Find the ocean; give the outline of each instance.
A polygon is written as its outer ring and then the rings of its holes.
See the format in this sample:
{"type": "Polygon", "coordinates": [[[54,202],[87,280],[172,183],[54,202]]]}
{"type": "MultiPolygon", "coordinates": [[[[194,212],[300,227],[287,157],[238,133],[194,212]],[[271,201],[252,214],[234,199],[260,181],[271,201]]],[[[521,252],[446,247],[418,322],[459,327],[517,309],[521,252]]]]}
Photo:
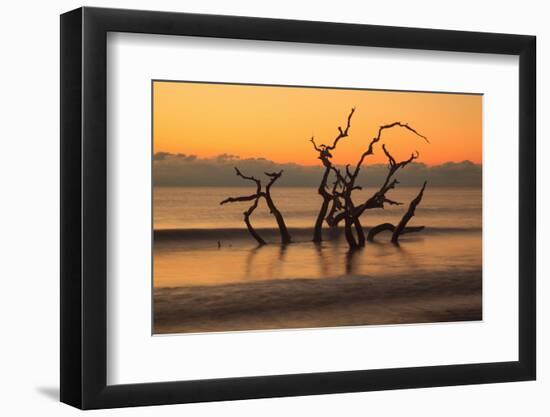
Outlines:
{"type": "MultiPolygon", "coordinates": [[[[254,187],[154,187],[154,229],[210,229],[245,228],[242,212],[250,206],[248,202],[218,205],[225,197],[250,195],[254,192],[254,187]]],[[[482,189],[466,187],[432,188],[428,185],[422,201],[411,224],[442,228],[480,229],[482,225],[482,189]]],[[[282,213],[289,227],[304,228],[313,226],[321,201],[316,188],[292,187],[278,188],[274,185],[272,192],[275,202],[282,213]]],[[[388,206],[383,210],[368,210],[361,219],[364,226],[371,226],[387,221],[394,222],[399,219],[411,200],[418,194],[419,187],[398,187],[387,195],[397,201],[404,203],[404,206],[388,206]]],[[[260,228],[276,227],[276,223],[262,200],[252,217],[252,221],[255,227],[260,228]]],[[[373,187],[354,192],[354,201],[358,203],[374,193],[373,187]]]]}
{"type": "MultiPolygon", "coordinates": [[[[437,274],[475,273],[481,277],[482,251],[482,194],[480,188],[430,188],[429,183],[423,198],[408,226],[426,226],[422,232],[402,235],[399,246],[391,245],[389,232],[378,235],[375,242],[356,252],[350,253],[341,232],[327,229],[324,233],[325,241],[318,247],[311,242],[313,226],[321,200],[315,188],[288,187],[272,188],[273,197],[289,228],[294,242],[287,246],[280,246],[275,222],[263,200],[251,218],[252,224],[269,244],[259,248],[247,231],[243,219],[243,213],[251,203],[218,204],[227,197],[248,195],[254,191],[254,187],[155,187],[153,210],[154,230],[154,288],[197,286],[293,279],[317,279],[341,277],[419,277],[437,274]]],[[[386,222],[396,224],[420,188],[399,186],[387,196],[405,204],[365,212],[361,219],[365,229],[386,222]]],[[[359,203],[375,190],[367,189],[355,192],[354,201],[359,203]]]]}

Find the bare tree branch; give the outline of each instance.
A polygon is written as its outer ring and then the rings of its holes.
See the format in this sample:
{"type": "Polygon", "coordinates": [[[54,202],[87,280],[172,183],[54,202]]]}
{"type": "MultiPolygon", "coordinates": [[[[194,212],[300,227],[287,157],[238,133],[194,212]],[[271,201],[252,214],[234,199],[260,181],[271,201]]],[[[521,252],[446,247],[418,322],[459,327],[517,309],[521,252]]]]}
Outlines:
{"type": "Polygon", "coordinates": [[[380,126],[378,134],[378,138],[380,138],[383,130],[392,128],[397,126],[400,127],[404,128],[410,131],[426,141],[429,145],[430,141],[423,135],[419,133],[413,128],[408,125],[409,124],[404,124],[400,122],[394,122],[389,124],[380,126]]]}
{"type": "Polygon", "coordinates": [[[418,232],[423,230],[425,226],[406,227],[407,224],[414,215],[416,208],[422,199],[427,182],[425,181],[419,193],[411,202],[408,209],[405,213],[397,226],[390,223],[383,223],[370,229],[367,238],[367,240],[372,242],[377,234],[386,231],[391,231],[392,235],[391,242],[397,245],[400,235],[408,233],[418,232]]]}
{"type": "MultiPolygon", "coordinates": [[[[383,183],[378,190],[361,205],[355,206],[352,196],[353,191],[362,189],[356,182],[365,159],[374,153],[374,146],[381,141],[384,132],[395,127],[403,128],[430,143],[426,137],[407,124],[399,122],[382,125],[378,128],[377,136],[373,137],[353,168],[346,164],[344,174],[331,163],[332,153],[340,140],[348,135],[352,117],[355,111],[354,107],[348,116],[346,128],[338,127],[338,134],[331,145],[317,144],[314,138],[310,139],[314,148],[318,152],[325,169],[318,191],[323,200],[315,225],[313,241],[321,242],[321,234],[323,219],[332,227],[337,226],[340,221],[344,221],[345,237],[351,249],[364,245],[365,238],[362,226],[359,218],[366,209],[375,208],[384,208],[384,204],[393,205],[399,205],[403,204],[387,197],[386,194],[399,183],[394,177],[398,170],[405,167],[419,157],[419,153],[414,151],[408,159],[397,162],[383,143],[382,149],[388,160],[388,173],[383,183]],[[336,180],[331,191],[328,190],[327,183],[331,171],[335,174],[336,180]],[[328,212],[331,203],[330,212],[328,212]]],[[[402,226],[395,236],[404,233],[405,226],[402,226]]],[[[392,229],[397,230],[392,224],[392,229]]]]}
{"type": "Polygon", "coordinates": [[[255,182],[257,187],[257,194],[259,194],[261,190],[261,181],[252,176],[246,176],[242,174],[240,170],[236,167],[234,167],[235,171],[236,171],[236,175],[246,180],[249,180],[255,182]]]}
{"type": "Polygon", "coordinates": [[[228,203],[240,202],[251,201],[259,198],[259,194],[254,194],[254,195],[235,197],[229,197],[219,203],[221,205],[228,203]]]}
{"type": "Polygon", "coordinates": [[[272,185],[282,176],[283,170],[280,171],[271,173],[265,172],[264,173],[265,175],[271,178],[265,189],[269,191],[272,185]]]}
{"type": "Polygon", "coordinates": [[[220,202],[220,205],[237,202],[253,201],[253,203],[243,214],[245,223],[249,232],[259,245],[263,245],[267,242],[259,235],[251,224],[250,217],[257,207],[259,199],[263,196],[261,189],[261,181],[252,176],[245,176],[236,166],[235,168],[236,175],[246,180],[253,181],[256,185],[256,193],[248,196],[233,197],[229,197],[224,200],[220,202]]]}
{"type": "Polygon", "coordinates": [[[283,244],[291,243],[291,238],[282,215],[276,206],[271,195],[271,188],[276,181],[282,176],[283,170],[271,173],[265,172],[265,175],[270,178],[265,190],[265,192],[262,192],[262,185],[260,180],[252,176],[245,176],[236,166],[235,168],[236,175],[246,180],[253,181],[256,185],[256,193],[248,196],[230,197],[219,203],[222,205],[228,203],[250,201],[254,201],[247,211],[243,213],[246,226],[253,237],[257,240],[260,245],[265,244],[265,242],[255,230],[251,224],[250,219],[251,215],[257,207],[260,198],[265,198],[267,204],[271,214],[273,214],[277,222],[281,236],[281,240],[283,244]]]}
{"type": "Polygon", "coordinates": [[[250,221],[250,218],[255,209],[257,208],[258,204],[259,198],[254,199],[254,203],[250,206],[248,210],[243,213],[244,217],[244,221],[250,234],[255,238],[259,245],[265,245],[266,243],[264,239],[259,235],[253,227],[250,221]]]}
{"type": "Polygon", "coordinates": [[[345,168],[345,177],[342,177],[338,169],[333,169],[336,175],[343,185],[343,189],[339,196],[342,200],[342,210],[332,220],[334,225],[344,220],[345,235],[347,242],[351,249],[358,247],[363,246],[365,241],[364,234],[359,218],[364,211],[369,208],[383,208],[384,204],[399,205],[400,203],[386,197],[386,193],[395,187],[398,181],[392,177],[400,169],[404,167],[419,157],[418,152],[413,153],[409,159],[399,162],[391,155],[384,144],[381,146],[388,160],[389,164],[388,175],[379,190],[364,203],[358,207],[354,205],[352,197],[352,192],[360,188],[355,184],[366,157],[374,153],[374,145],[380,141],[385,130],[395,127],[402,127],[412,132],[429,143],[426,137],[417,132],[414,128],[400,122],[394,122],[389,124],[380,126],[376,137],[371,140],[367,148],[361,155],[354,169],[350,169],[349,164],[345,168]],[[357,241],[351,228],[354,227],[357,237],[357,241]]]}
{"type": "Polygon", "coordinates": [[[318,193],[322,198],[323,200],[315,223],[313,241],[318,243],[322,241],[322,228],[323,222],[327,220],[327,214],[330,202],[333,202],[332,208],[336,210],[335,201],[335,195],[331,193],[327,190],[327,183],[330,175],[330,171],[334,168],[331,161],[332,155],[331,151],[335,149],[341,139],[348,136],[351,125],[351,120],[355,111],[353,107],[348,115],[346,126],[343,130],[341,126],[338,127],[338,134],[331,145],[321,144],[317,145],[313,136],[310,140],[312,143],[315,150],[319,154],[318,159],[320,159],[325,169],[320,183],[318,189],[318,193]]]}
{"type": "Polygon", "coordinates": [[[408,222],[415,214],[415,210],[419,203],[421,202],[423,195],[427,182],[425,181],[418,195],[411,202],[407,211],[395,229],[392,236],[392,243],[397,244],[399,237],[402,233],[406,226],[408,222]]]}
{"type": "Polygon", "coordinates": [[[331,206],[329,211],[325,219],[327,223],[330,227],[335,227],[334,221],[334,217],[338,211],[343,208],[340,201],[340,192],[339,194],[338,189],[341,183],[337,177],[333,184],[333,186],[330,194],[331,198],[330,202],[331,206]]]}
{"type": "Polygon", "coordinates": [[[270,212],[275,218],[279,228],[282,243],[285,244],[291,243],[291,237],[290,235],[282,214],[277,208],[271,195],[271,188],[274,183],[282,176],[283,170],[271,173],[265,172],[265,175],[270,178],[269,183],[267,184],[265,193],[263,195],[270,210],[270,212]]]}
{"type": "MultiPolygon", "coordinates": [[[[390,223],[383,223],[370,229],[368,233],[367,240],[370,242],[374,241],[375,236],[382,232],[387,231],[394,232],[396,227],[390,223]]],[[[404,234],[418,232],[422,231],[426,227],[422,226],[416,226],[412,227],[405,227],[401,233],[404,234]]]]}
{"type": "Polygon", "coordinates": [[[316,151],[321,152],[322,150],[322,149],[318,147],[315,141],[314,137],[311,137],[310,142],[312,142],[313,146],[316,151]]]}
{"type": "MultiPolygon", "coordinates": [[[[404,124],[400,122],[395,122],[385,125],[380,126],[378,131],[378,135],[371,140],[367,149],[361,156],[356,166],[355,170],[353,174],[354,182],[357,177],[360,171],[361,166],[363,163],[365,158],[373,153],[373,149],[374,145],[380,141],[382,136],[382,131],[396,127],[402,127],[412,132],[418,136],[422,138],[428,143],[429,143],[428,139],[424,136],[419,133],[414,129],[407,124],[404,124]]],[[[393,158],[390,159],[394,162],[393,158]]]]}
{"type": "MultiPolygon", "coordinates": [[[[396,161],[387,148],[384,143],[382,146],[383,151],[388,159],[389,166],[388,169],[388,173],[381,187],[370,197],[362,204],[355,208],[353,215],[357,217],[361,216],[366,209],[383,208],[385,203],[392,205],[400,205],[403,203],[396,202],[386,197],[387,192],[396,187],[399,182],[393,178],[398,170],[404,168],[419,157],[418,151],[414,151],[408,159],[398,162],[396,161]]],[[[335,224],[339,224],[345,217],[344,213],[340,213],[334,217],[335,224]]]]}
{"type": "Polygon", "coordinates": [[[348,136],[348,133],[351,126],[351,120],[353,115],[355,111],[355,107],[353,108],[352,108],[348,116],[347,121],[346,128],[343,130],[339,125],[338,129],[339,133],[337,137],[334,140],[332,145],[330,146],[325,146],[326,149],[330,150],[334,150],[336,147],[340,139],[341,139],[348,136]]]}

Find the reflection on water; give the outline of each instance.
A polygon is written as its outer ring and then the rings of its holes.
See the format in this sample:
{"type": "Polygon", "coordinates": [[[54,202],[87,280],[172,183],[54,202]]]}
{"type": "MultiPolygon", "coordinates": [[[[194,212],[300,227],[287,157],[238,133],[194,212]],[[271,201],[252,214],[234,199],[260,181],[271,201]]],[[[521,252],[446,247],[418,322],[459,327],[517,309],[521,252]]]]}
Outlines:
{"type": "Polygon", "coordinates": [[[195,246],[192,241],[182,245],[166,242],[155,244],[154,263],[154,287],[197,285],[209,285],[234,282],[245,282],[274,279],[310,278],[310,279],[349,276],[373,276],[377,277],[415,274],[420,276],[425,273],[481,269],[481,233],[478,229],[467,232],[420,233],[416,235],[407,235],[402,238],[400,247],[394,246],[389,242],[390,234],[379,234],[378,242],[370,243],[363,249],[350,253],[342,236],[335,236],[318,246],[306,240],[288,245],[271,244],[257,248],[251,240],[241,239],[225,241],[219,249],[216,240],[208,241],[195,246]]]}
{"type": "MultiPolygon", "coordinates": [[[[319,209],[320,199],[314,188],[274,188],[273,193],[291,231],[294,243],[284,246],[278,245],[279,238],[274,219],[262,202],[253,215],[253,224],[269,244],[263,247],[257,247],[243,224],[242,213],[247,203],[219,205],[220,201],[230,195],[247,195],[251,187],[154,187],[154,283],[156,287],[217,284],[277,279],[342,277],[347,276],[392,276],[477,270],[481,270],[481,256],[482,196],[480,188],[429,188],[409,225],[425,225],[427,229],[417,234],[403,235],[399,248],[391,244],[389,234],[379,234],[375,243],[369,243],[361,250],[350,253],[340,229],[331,229],[324,232],[325,241],[318,247],[311,242],[313,225],[319,209]]],[[[390,206],[383,210],[370,210],[362,216],[362,224],[367,227],[385,222],[395,223],[401,218],[410,201],[418,192],[417,187],[400,187],[392,191],[390,198],[405,202],[405,206],[390,206]]],[[[358,202],[371,194],[372,190],[364,189],[353,195],[358,202]]]]}

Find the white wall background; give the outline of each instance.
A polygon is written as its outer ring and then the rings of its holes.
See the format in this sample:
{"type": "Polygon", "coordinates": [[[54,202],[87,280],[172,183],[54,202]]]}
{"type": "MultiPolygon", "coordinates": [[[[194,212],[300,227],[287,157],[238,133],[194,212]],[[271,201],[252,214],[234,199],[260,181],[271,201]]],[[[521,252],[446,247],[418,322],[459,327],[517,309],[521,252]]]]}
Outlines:
{"type": "MultiPolygon", "coordinates": [[[[0,291],[0,409],[4,415],[76,415],[77,411],[56,401],[58,395],[59,226],[59,14],[82,5],[76,1],[65,0],[54,2],[10,2],[3,5],[0,37],[2,58],[0,69],[3,84],[0,90],[0,184],[2,191],[0,210],[0,278],[3,284],[0,291]]],[[[550,272],[550,265],[544,257],[550,248],[550,221],[539,215],[539,309],[539,379],[535,382],[291,398],[99,411],[93,415],[159,415],[223,416],[333,415],[442,416],[487,415],[510,416],[520,415],[547,416],[550,410],[547,394],[550,390],[550,327],[545,320],[550,314],[549,303],[543,302],[550,297],[550,285],[545,278],[550,272]]],[[[89,1],[85,5],[303,19],[420,27],[533,34],[538,36],[538,61],[539,213],[550,209],[550,193],[542,187],[550,177],[550,166],[542,167],[540,163],[550,149],[541,139],[550,132],[543,121],[550,90],[542,72],[548,72],[550,28],[547,23],[548,9],[543,1],[527,0],[519,2],[464,0],[460,2],[418,1],[321,1],[278,0],[267,3],[251,0],[189,0],[185,2],[164,0],[89,1]]]]}

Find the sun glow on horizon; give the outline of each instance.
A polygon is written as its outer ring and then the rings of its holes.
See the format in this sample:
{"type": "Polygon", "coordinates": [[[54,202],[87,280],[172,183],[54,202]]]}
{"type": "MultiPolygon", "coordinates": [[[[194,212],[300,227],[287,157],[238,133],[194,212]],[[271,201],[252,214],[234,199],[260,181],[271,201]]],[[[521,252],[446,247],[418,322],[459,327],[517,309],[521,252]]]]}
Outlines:
{"type": "MultiPolygon", "coordinates": [[[[345,128],[347,117],[352,107],[357,108],[352,119],[348,137],[342,139],[333,153],[333,162],[338,165],[355,164],[373,137],[377,135],[379,126],[397,121],[408,124],[430,140],[430,144],[406,129],[397,127],[383,131],[382,140],[396,159],[407,159],[414,150],[421,154],[417,161],[431,166],[449,162],[470,161],[477,164],[482,163],[482,95],[456,94],[294,87],[154,81],[153,86],[153,140],[154,152],[180,153],[201,158],[214,158],[222,154],[238,155],[240,159],[257,158],[262,157],[278,163],[295,163],[307,166],[320,165],[310,139],[313,135],[317,143],[331,144],[338,133],[338,126],[345,128]]],[[[386,157],[378,146],[367,164],[386,163],[386,157]]]]}

